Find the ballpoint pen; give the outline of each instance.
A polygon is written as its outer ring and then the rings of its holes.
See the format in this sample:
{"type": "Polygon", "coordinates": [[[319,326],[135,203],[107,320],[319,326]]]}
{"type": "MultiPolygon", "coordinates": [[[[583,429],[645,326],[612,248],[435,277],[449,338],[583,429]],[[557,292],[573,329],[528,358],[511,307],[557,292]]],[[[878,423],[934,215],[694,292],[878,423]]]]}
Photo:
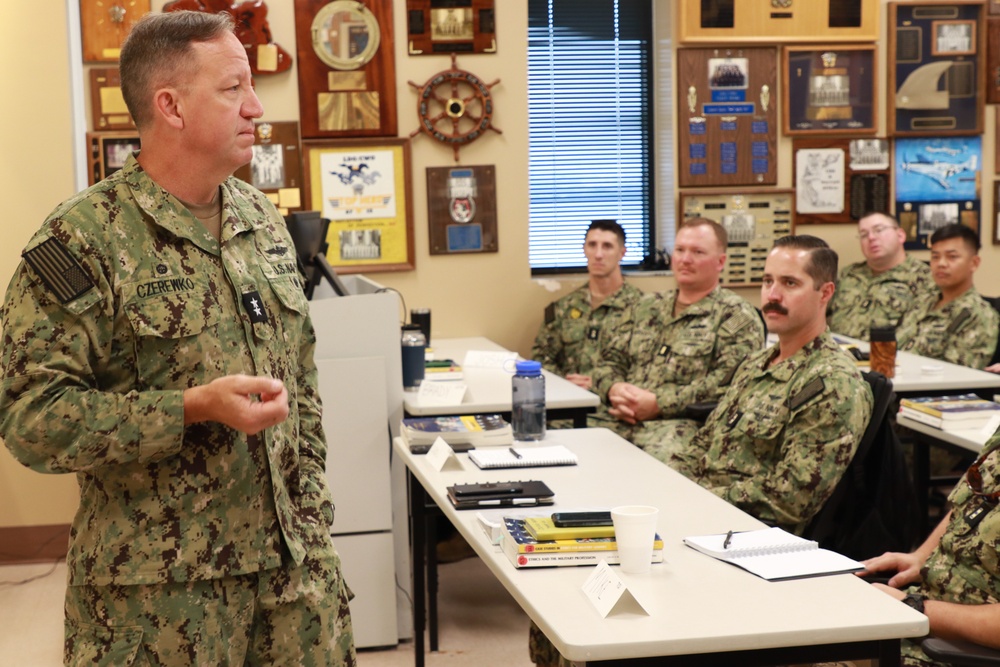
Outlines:
{"type": "Polygon", "coordinates": [[[732,537],[734,533],[731,529],[727,534],[723,543],[723,549],[728,549],[729,546],[731,542],[732,537]]]}
{"type": "Polygon", "coordinates": [[[520,459],[522,458],[522,455],[515,450],[514,447],[509,447],[509,451],[515,458],[520,459]]]}

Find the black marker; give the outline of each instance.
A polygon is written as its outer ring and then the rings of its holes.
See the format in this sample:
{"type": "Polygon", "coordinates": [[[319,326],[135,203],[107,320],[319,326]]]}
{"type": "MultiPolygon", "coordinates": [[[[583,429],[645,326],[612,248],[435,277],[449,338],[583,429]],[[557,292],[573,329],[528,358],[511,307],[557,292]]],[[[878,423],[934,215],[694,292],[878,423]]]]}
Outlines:
{"type": "Polygon", "coordinates": [[[729,545],[730,545],[733,534],[734,534],[732,530],[730,530],[727,534],[725,539],[723,543],[723,549],[728,549],[729,545]]]}
{"type": "Polygon", "coordinates": [[[520,459],[522,458],[522,455],[517,452],[513,447],[509,447],[509,451],[515,458],[520,459]]]}

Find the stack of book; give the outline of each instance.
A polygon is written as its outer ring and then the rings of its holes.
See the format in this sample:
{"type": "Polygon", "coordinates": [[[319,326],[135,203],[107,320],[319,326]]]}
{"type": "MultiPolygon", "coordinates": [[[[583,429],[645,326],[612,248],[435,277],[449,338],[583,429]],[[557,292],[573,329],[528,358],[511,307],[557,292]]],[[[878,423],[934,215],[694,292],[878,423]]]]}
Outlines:
{"type": "Polygon", "coordinates": [[[449,359],[442,360],[425,360],[425,380],[459,380],[463,379],[463,374],[462,367],[453,360],[449,359]]]}
{"type": "MultiPolygon", "coordinates": [[[[610,564],[618,564],[620,560],[614,536],[598,537],[584,537],[543,540],[536,539],[529,530],[525,518],[504,517],[504,530],[501,540],[501,547],[515,568],[558,566],[596,565],[601,560],[605,560],[610,564]]],[[[657,533],[653,547],[652,563],[663,562],[663,541],[657,533]]]]}
{"type": "Polygon", "coordinates": [[[944,430],[962,430],[982,428],[995,416],[1000,414],[1000,404],[979,397],[972,393],[954,396],[918,397],[901,399],[899,414],[913,420],[944,430]]]}
{"type": "Polygon", "coordinates": [[[494,445],[509,445],[513,443],[513,431],[511,425],[498,414],[482,414],[476,415],[403,418],[401,426],[401,433],[413,453],[425,453],[439,436],[457,451],[465,451],[477,447],[486,447],[494,445]]]}

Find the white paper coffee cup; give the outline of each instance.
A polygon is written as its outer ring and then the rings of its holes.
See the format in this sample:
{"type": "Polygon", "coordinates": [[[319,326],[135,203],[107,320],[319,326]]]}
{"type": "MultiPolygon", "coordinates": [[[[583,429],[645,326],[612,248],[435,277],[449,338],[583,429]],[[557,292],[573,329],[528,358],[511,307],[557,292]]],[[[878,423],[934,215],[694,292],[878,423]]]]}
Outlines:
{"type": "Polygon", "coordinates": [[[621,571],[625,573],[641,573],[648,572],[651,566],[658,514],[658,507],[635,505],[627,505],[610,509],[612,518],[620,561],[621,571]]]}

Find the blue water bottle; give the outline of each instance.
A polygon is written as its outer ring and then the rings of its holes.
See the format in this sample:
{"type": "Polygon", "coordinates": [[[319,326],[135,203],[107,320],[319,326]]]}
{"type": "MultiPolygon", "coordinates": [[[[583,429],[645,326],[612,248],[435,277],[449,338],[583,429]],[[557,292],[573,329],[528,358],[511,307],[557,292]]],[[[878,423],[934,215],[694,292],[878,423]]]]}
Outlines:
{"type": "Polygon", "coordinates": [[[546,417],[545,398],[545,384],[540,361],[516,361],[516,372],[512,379],[512,423],[514,439],[521,441],[536,441],[544,438],[546,417]]]}

